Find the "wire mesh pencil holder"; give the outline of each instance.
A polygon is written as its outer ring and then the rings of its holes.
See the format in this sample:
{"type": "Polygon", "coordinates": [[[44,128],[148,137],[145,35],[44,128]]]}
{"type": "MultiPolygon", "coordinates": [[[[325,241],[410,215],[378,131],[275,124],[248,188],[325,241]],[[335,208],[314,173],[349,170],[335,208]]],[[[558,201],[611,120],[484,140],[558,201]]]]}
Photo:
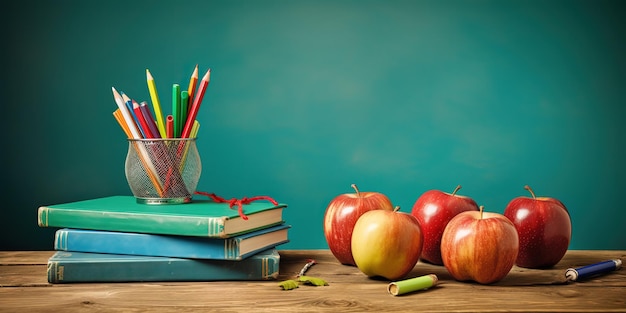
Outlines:
{"type": "Polygon", "coordinates": [[[130,188],[138,203],[149,204],[174,204],[190,202],[195,191],[201,174],[201,161],[197,148],[195,138],[171,138],[169,139],[129,139],[128,152],[125,163],[125,173],[130,188]]]}

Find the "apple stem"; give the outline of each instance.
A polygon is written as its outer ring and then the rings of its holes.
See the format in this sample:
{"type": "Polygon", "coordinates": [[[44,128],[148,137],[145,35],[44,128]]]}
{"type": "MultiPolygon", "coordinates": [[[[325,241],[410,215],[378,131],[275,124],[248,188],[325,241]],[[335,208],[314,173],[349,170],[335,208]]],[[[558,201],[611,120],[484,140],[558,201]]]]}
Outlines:
{"type": "Polygon", "coordinates": [[[482,206],[479,206],[480,215],[480,219],[483,219],[483,216],[484,206],[480,205],[482,206]]]}
{"type": "Polygon", "coordinates": [[[462,187],[461,185],[457,185],[453,192],[452,191],[452,196],[454,196],[462,187]]]}
{"type": "Polygon", "coordinates": [[[525,184],[524,188],[529,191],[532,196],[533,199],[536,199],[536,197],[533,191],[530,186],[526,185],[525,184]]]}
{"type": "Polygon", "coordinates": [[[360,197],[360,193],[358,188],[357,188],[356,184],[351,184],[351,187],[356,191],[357,197],[360,197]]]}
{"type": "Polygon", "coordinates": [[[393,211],[394,212],[398,212],[400,210],[400,206],[396,206],[393,211]]]}

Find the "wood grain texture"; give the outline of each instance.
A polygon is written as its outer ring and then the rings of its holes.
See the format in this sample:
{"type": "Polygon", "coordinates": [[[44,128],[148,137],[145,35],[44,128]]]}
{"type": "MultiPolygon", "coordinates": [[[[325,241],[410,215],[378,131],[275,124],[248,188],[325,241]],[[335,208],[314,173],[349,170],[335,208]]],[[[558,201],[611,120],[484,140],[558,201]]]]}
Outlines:
{"type": "Polygon", "coordinates": [[[35,312],[79,312],[87,310],[91,312],[237,312],[253,310],[257,312],[289,312],[330,311],[353,312],[375,311],[384,312],[626,312],[626,271],[621,270],[583,282],[565,283],[563,278],[565,269],[616,258],[626,258],[626,251],[569,251],[561,262],[553,268],[544,270],[532,270],[514,267],[507,277],[496,284],[486,285],[454,281],[443,267],[419,262],[407,278],[433,273],[439,277],[441,284],[428,290],[395,297],[386,292],[388,281],[367,278],[356,267],[340,265],[328,250],[297,251],[283,250],[281,254],[281,273],[277,281],[247,282],[207,282],[80,284],[51,285],[47,283],[46,270],[47,259],[54,252],[0,252],[0,312],[30,311],[35,312]],[[310,257],[319,263],[309,269],[307,275],[325,279],[330,285],[322,287],[305,286],[289,291],[281,291],[277,282],[294,277],[310,257]]]}

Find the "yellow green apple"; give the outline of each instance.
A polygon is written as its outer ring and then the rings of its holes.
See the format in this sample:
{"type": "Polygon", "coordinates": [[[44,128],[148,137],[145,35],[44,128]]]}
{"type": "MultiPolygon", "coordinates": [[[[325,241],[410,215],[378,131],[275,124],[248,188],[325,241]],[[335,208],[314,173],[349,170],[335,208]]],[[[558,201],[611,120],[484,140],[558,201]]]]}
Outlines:
{"type": "Polygon", "coordinates": [[[417,219],[410,214],[400,212],[397,206],[393,211],[385,210],[374,210],[366,212],[357,220],[352,233],[351,247],[353,256],[358,269],[369,277],[380,277],[390,280],[396,280],[404,277],[414,268],[418,261],[422,250],[423,242],[423,236],[417,219]]]}

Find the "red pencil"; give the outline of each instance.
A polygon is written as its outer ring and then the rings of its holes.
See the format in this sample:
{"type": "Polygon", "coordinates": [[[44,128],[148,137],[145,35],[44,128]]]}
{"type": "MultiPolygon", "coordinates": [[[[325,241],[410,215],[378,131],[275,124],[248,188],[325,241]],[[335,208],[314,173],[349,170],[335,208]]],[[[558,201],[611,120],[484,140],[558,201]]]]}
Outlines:
{"type": "Polygon", "coordinates": [[[204,95],[210,81],[210,74],[211,70],[209,68],[205,75],[202,79],[197,93],[192,104],[183,130],[180,138],[189,138],[192,128],[204,95]]]}
{"type": "Polygon", "coordinates": [[[139,105],[142,114],[152,135],[153,135],[153,138],[161,138],[160,133],[158,130],[158,128],[149,108],[146,101],[142,101],[139,105]]]}
{"type": "Polygon", "coordinates": [[[133,111],[134,111],[136,117],[139,122],[145,136],[145,138],[149,139],[154,138],[154,135],[152,134],[150,129],[142,112],[138,103],[134,100],[132,100],[133,111]]]}
{"type": "Polygon", "coordinates": [[[171,115],[167,115],[166,120],[166,134],[167,138],[174,138],[173,116],[171,115]]]}

